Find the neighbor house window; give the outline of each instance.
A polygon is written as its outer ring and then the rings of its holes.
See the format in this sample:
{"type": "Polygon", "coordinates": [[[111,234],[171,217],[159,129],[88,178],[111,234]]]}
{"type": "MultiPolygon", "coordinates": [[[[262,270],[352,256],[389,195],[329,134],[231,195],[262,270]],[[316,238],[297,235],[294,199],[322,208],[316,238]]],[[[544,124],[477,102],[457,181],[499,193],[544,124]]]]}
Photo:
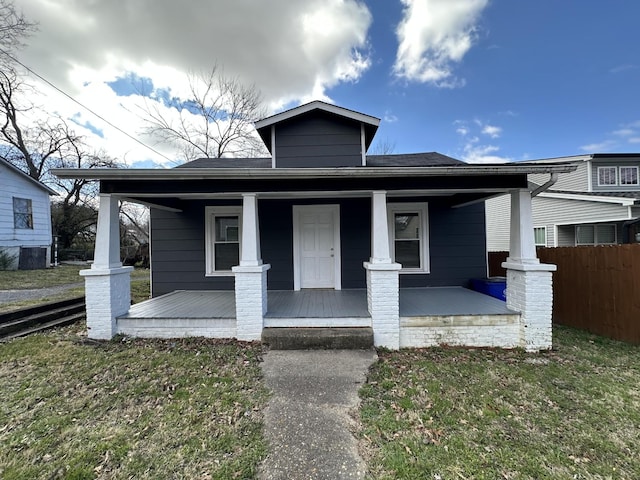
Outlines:
{"type": "Polygon", "coordinates": [[[207,275],[214,275],[221,274],[226,275],[231,274],[231,267],[239,265],[240,258],[240,243],[241,233],[240,229],[241,221],[241,207],[206,207],[206,260],[207,266],[206,271],[207,275]]]}
{"type": "Polygon", "coordinates": [[[598,181],[598,186],[617,186],[617,167],[597,167],[598,181]]]}
{"type": "Polygon", "coordinates": [[[546,245],[546,227],[534,227],[534,238],[535,246],[540,246],[545,247],[546,245]]]}
{"type": "Polygon", "coordinates": [[[619,169],[619,176],[620,180],[619,181],[620,185],[636,186],[639,185],[638,172],[638,167],[634,166],[628,166],[622,167],[622,165],[619,169]]]}
{"type": "Polygon", "coordinates": [[[13,197],[14,228],[19,229],[33,229],[33,223],[32,200],[23,198],[13,197]]]}
{"type": "Polygon", "coordinates": [[[390,247],[392,260],[402,265],[402,272],[409,273],[427,273],[429,269],[428,244],[428,228],[427,203],[392,203],[387,206],[389,226],[390,247]]]}
{"type": "Polygon", "coordinates": [[[617,239],[616,226],[613,224],[601,224],[597,225],[580,225],[576,226],[576,245],[594,245],[613,244],[617,243],[617,239]]]}

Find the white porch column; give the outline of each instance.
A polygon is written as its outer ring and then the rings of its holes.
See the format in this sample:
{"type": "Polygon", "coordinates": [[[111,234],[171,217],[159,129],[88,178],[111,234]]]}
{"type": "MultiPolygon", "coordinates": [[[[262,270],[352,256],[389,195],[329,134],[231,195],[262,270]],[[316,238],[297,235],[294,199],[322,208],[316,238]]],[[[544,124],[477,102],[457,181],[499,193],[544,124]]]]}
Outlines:
{"type": "Polygon", "coordinates": [[[511,191],[510,241],[510,247],[508,261],[523,263],[532,263],[539,264],[539,260],[537,256],[535,245],[532,215],[532,199],[529,190],[522,189],[511,191]]]}
{"type": "Polygon", "coordinates": [[[401,265],[391,261],[390,252],[390,245],[385,191],[373,191],[372,196],[371,256],[369,262],[363,263],[366,270],[368,309],[372,319],[372,326],[374,334],[374,345],[399,350],[399,272],[401,265]]]}
{"type": "Polygon", "coordinates": [[[526,190],[516,190],[511,192],[511,230],[509,258],[502,265],[507,271],[507,287],[506,291],[507,307],[521,313],[521,346],[531,352],[552,348],[552,305],[553,299],[552,272],[556,270],[556,266],[549,264],[541,264],[535,250],[530,192],[526,190]]]}
{"type": "Polygon", "coordinates": [[[241,233],[241,254],[239,266],[231,267],[235,277],[235,288],[237,335],[237,339],[247,341],[260,340],[263,326],[263,318],[267,311],[267,271],[271,265],[265,264],[261,260],[257,207],[257,196],[253,193],[243,194],[242,226],[241,233]]]}
{"type": "Polygon", "coordinates": [[[85,277],[85,291],[88,337],[95,339],[111,339],[117,332],[116,318],[126,313],[130,306],[130,273],[134,268],[122,266],[120,259],[120,246],[118,198],[108,194],[100,194],[94,260],[90,270],[81,270],[80,275],[85,277]]]}

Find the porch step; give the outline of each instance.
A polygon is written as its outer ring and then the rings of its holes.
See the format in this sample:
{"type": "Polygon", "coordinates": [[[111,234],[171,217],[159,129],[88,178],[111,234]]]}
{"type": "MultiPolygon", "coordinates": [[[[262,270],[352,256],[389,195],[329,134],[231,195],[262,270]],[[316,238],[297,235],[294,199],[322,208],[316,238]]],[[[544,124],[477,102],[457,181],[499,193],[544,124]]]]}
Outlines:
{"type": "Polygon", "coordinates": [[[268,345],[271,349],[278,350],[336,349],[372,349],[374,340],[372,328],[368,327],[300,328],[287,328],[269,327],[262,330],[262,342],[268,345]]]}

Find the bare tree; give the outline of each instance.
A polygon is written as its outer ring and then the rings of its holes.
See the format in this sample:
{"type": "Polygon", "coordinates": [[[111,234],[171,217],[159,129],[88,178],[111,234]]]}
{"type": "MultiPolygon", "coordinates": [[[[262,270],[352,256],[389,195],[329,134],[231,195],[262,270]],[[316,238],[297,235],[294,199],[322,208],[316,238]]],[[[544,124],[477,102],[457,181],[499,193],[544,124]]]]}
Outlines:
{"type": "Polygon", "coordinates": [[[253,122],[265,116],[265,111],[260,93],[254,85],[246,86],[236,77],[228,77],[215,65],[207,74],[188,75],[190,98],[185,101],[177,98],[156,98],[157,102],[146,102],[143,108],[143,118],[146,123],[145,133],[164,142],[174,145],[181,149],[184,160],[188,161],[203,157],[214,158],[226,156],[231,157],[246,157],[264,155],[265,149],[253,127],[253,122]],[[175,110],[168,113],[160,104],[175,110]]]}
{"type": "Polygon", "coordinates": [[[387,155],[391,154],[395,151],[396,145],[396,141],[390,141],[388,137],[383,140],[378,141],[372,149],[372,154],[377,155],[387,155]]]}
{"type": "Polygon", "coordinates": [[[9,0],[0,0],[0,66],[4,72],[7,70],[8,65],[12,65],[13,61],[11,57],[18,49],[24,45],[24,40],[35,31],[36,24],[28,21],[21,12],[17,11],[13,2],[9,0]]]}
{"type": "Polygon", "coordinates": [[[0,71],[0,146],[5,157],[15,165],[24,170],[34,179],[41,180],[47,175],[53,157],[72,143],[79,141],[79,137],[73,133],[62,119],[54,117],[43,121],[35,121],[30,123],[25,117],[30,110],[36,110],[33,105],[20,103],[21,98],[27,98],[30,87],[24,84],[19,75],[14,70],[0,71]]]}

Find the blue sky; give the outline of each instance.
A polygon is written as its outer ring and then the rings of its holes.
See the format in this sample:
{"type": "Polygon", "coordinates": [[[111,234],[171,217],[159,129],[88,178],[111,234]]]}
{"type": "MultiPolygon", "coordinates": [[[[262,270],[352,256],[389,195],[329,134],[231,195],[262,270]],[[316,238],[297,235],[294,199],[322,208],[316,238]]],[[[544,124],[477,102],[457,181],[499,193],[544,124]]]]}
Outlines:
{"type": "MultiPolygon", "coordinates": [[[[150,85],[186,99],[185,73],[209,69],[214,62],[246,83],[254,83],[261,91],[271,113],[317,98],[382,118],[376,139],[394,146],[394,153],[435,151],[471,162],[515,161],[602,152],[640,152],[640,37],[637,33],[640,3],[634,0],[367,0],[313,0],[257,2],[250,0],[119,2],[101,0],[91,4],[69,0],[16,0],[16,4],[39,23],[39,31],[20,54],[20,60],[104,117],[161,150],[165,157],[177,158],[172,146],[160,145],[141,135],[139,101],[150,101],[126,83],[133,78],[145,78],[150,85]]],[[[95,144],[132,165],[168,164],[166,159],[140,147],[55,92],[43,87],[44,106],[71,119],[95,144]]]]}

